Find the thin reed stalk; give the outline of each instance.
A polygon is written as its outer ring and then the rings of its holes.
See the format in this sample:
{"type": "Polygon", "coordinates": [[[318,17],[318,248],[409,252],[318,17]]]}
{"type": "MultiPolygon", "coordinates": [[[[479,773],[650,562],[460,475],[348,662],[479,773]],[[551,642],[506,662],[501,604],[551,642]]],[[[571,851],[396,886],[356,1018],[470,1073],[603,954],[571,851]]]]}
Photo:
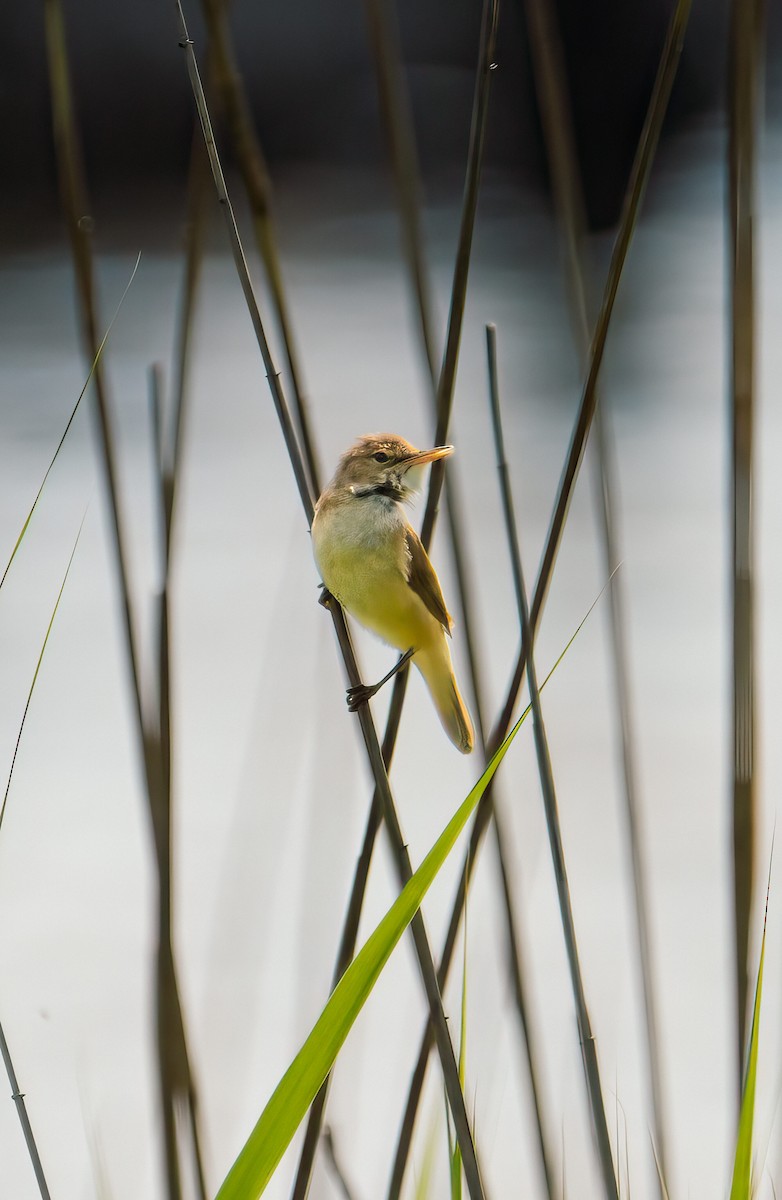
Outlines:
{"type": "Polygon", "coordinates": [[[486,329],[489,370],[491,412],[505,525],[523,640],[527,643],[527,674],[533,718],[533,730],[547,826],[571,981],[593,1125],[599,1156],[605,1194],[611,1200],[618,1200],[618,1191],[600,1079],[596,1045],[591,1026],[581,971],[575,926],[564,854],[552,766],[543,717],[534,659],[534,635],[532,631],[507,460],[505,453],[498,380],[496,342],[496,328],[490,324],[486,329]]]}
{"type": "MultiPolygon", "coordinates": [[[[215,143],[206,100],[180,0],[176,0],[180,29],[180,45],[185,52],[189,75],[219,198],[226,220],[235,263],[267,374],[267,378],[308,523],[312,521],[314,506],[303,461],[280,382],[274,367],[215,143]]],[[[475,1200],[485,1195],[458,1073],[458,1069],[437,983],[436,974],[422,916],[419,910],[410,926],[426,993],[443,1071],[446,1090],[464,1160],[465,1172],[471,1197],[475,1200]]],[[[381,797],[383,816],[392,844],[400,883],[404,885],[412,875],[411,863],[396,811],[385,765],[369,707],[362,704],[357,713],[376,787],[381,797]]],[[[350,685],[358,686],[361,681],[344,617],[338,604],[330,603],[330,609],[350,685]]]]}
{"type": "Polygon", "coordinates": [[[141,259],[141,255],[139,251],[132,273],[109,325],[98,348],[98,352],[91,366],[86,379],[37,491],[33,503],[23,524],[0,580],[0,589],[2,589],[13,562],[26,534],[50,474],[62,448],[81,404],[83,398],[92,380],[97,363],[104,349],[125,298],[136,275],[141,259]]]}
{"type": "Polygon", "coordinates": [[[49,639],[65,588],[81,534],[85,517],[83,517],[50,618],[32,678],[13,752],[6,786],[0,809],[0,830],[2,826],[7,806],[11,785],[23,734],[33,695],[49,639]]]}
{"type": "MultiPolygon", "coordinates": [[[[622,577],[614,572],[622,558],[615,514],[616,478],[609,414],[598,401],[595,408],[596,484],[605,574],[613,578],[609,593],[609,625],[616,720],[621,748],[624,808],[631,867],[652,1118],[652,1135],[663,1177],[667,1169],[664,1109],[648,903],[648,888],[642,844],[635,749],[622,577]]],[[[564,245],[572,328],[582,370],[586,370],[590,332],[584,248],[585,208],[556,11],[543,0],[524,0],[538,102],[552,184],[564,245]]]]}
{"type": "Polygon", "coordinates": [[[272,189],[264,154],[255,127],[243,79],[235,53],[228,18],[228,6],[224,0],[201,0],[209,41],[208,53],[216,89],[224,109],[228,131],[247,194],[255,239],[265,270],[275,318],[285,354],[292,387],[293,411],[298,437],[309,474],[313,494],[317,496],[321,488],[315,447],[311,434],[298,352],[296,347],[279,258],[272,209],[272,189]]]}
{"type": "MultiPolygon", "coordinates": [[[[536,631],[545,601],[574,486],[595,408],[596,386],[617,289],[629,248],[680,56],[691,0],[679,0],[672,16],[629,182],[605,287],[599,318],[590,348],[589,368],[562,476],[531,606],[531,629],[536,631]]],[[[452,959],[471,869],[491,815],[491,802],[484,796],[477,810],[456,893],[438,970],[439,986],[444,987],[452,959]]],[[[420,1099],[427,1060],[432,1044],[428,1027],[423,1034],[409,1093],[394,1165],[394,1179],[409,1153],[409,1130],[420,1099]]],[[[522,639],[514,673],[503,708],[488,739],[487,751],[494,754],[507,732],[526,667],[528,644],[522,639]]]]}
{"type": "MultiPolygon", "coordinates": [[[[434,357],[431,310],[419,212],[419,169],[409,99],[401,68],[398,31],[393,6],[386,0],[364,0],[376,68],[381,111],[383,115],[396,186],[403,242],[422,346],[433,387],[433,402],[437,413],[437,370],[434,357]]],[[[539,1079],[530,1032],[530,1020],[520,939],[513,898],[513,885],[501,815],[495,804],[493,822],[505,919],[509,974],[522,1033],[545,1186],[549,1198],[556,1194],[551,1138],[546,1132],[539,1079]]],[[[471,573],[466,566],[458,479],[452,468],[445,476],[446,512],[456,578],[461,628],[466,645],[478,735],[486,758],[484,690],[480,678],[470,581],[471,573]]],[[[392,1186],[402,1186],[399,1178],[392,1186]]]]}
{"type": "MultiPolygon", "coordinates": [[[[499,11],[498,0],[484,3],[463,200],[441,385],[437,384],[434,345],[416,199],[417,163],[411,123],[399,78],[398,61],[388,43],[395,38],[388,8],[368,0],[367,9],[371,40],[378,60],[378,83],[383,111],[386,117],[401,211],[406,255],[414,286],[423,348],[432,382],[436,430],[434,445],[446,441],[452,403],[483,154],[490,85],[499,11]]],[[[380,799],[376,789],[371,804],[361,852],[355,872],[333,978],[334,986],[352,960],[374,843],[381,819],[380,799]]],[[[328,1076],[311,1108],[290,1200],[304,1200],[308,1192],[330,1084],[328,1076]]],[[[382,750],[384,763],[389,767],[395,746],[409,675],[406,667],[395,676],[382,750]]],[[[428,550],[434,530],[440,487],[432,470],[422,532],[422,542],[428,550]]],[[[460,596],[467,597],[467,573],[454,525],[453,506],[449,501],[448,510],[460,596]]],[[[469,634],[473,624],[465,619],[472,678],[476,680],[478,657],[469,634]]],[[[484,737],[478,706],[475,720],[481,741],[484,737]]],[[[467,601],[462,604],[463,616],[468,616],[467,601]]],[[[446,476],[446,490],[451,487],[451,475],[446,476]]]]}
{"type": "Polygon", "coordinates": [[[409,93],[404,81],[398,26],[393,0],[364,0],[364,7],[375,68],[383,129],[389,144],[389,155],[393,170],[404,252],[418,319],[417,328],[422,340],[422,351],[436,388],[436,339],[432,328],[430,290],[423,250],[423,240],[420,217],[420,173],[409,93]]]}
{"type": "Polygon", "coordinates": [[[762,30],[762,0],[732,0],[729,45],[730,81],[729,90],[730,295],[731,299],[730,410],[731,445],[732,611],[733,843],[738,1075],[741,1093],[747,1037],[749,935],[754,874],[754,835],[756,820],[755,773],[756,732],[755,728],[754,603],[753,439],[755,376],[754,254],[753,235],[755,208],[756,142],[759,110],[762,30]]]}
{"type": "Polygon", "coordinates": [[[198,123],[193,128],[188,178],[185,235],[185,269],[180,306],[178,311],[173,359],[172,412],[170,427],[161,419],[161,432],[158,455],[166,490],[162,498],[165,517],[164,527],[166,555],[171,538],[175,507],[175,498],[185,426],[186,398],[189,379],[190,353],[196,302],[202,269],[204,246],[209,215],[210,177],[209,164],[198,123]]]}
{"type": "Polygon", "coordinates": [[[14,1068],[6,1038],[0,1023],[0,1053],[2,1057],[11,1087],[11,1096],[16,1108],[42,1200],[50,1200],[50,1195],[39,1153],[27,1111],[24,1095],[20,1089],[14,1068]]]}
{"type": "MultiPolygon", "coordinates": [[[[166,1075],[173,1080],[179,1078],[180,1064],[186,1054],[175,1009],[179,1004],[171,941],[173,924],[172,859],[172,762],[170,590],[173,514],[180,458],[173,446],[167,460],[164,420],[162,370],[154,366],[150,373],[150,396],[153,415],[153,451],[159,519],[162,563],[162,582],[156,601],[157,625],[157,687],[161,782],[157,814],[160,902],[159,978],[166,982],[159,986],[158,1021],[159,1053],[166,1062],[166,1075]]],[[[184,1108],[195,1180],[199,1196],[205,1200],[207,1192],[198,1128],[197,1094],[189,1078],[183,1078],[172,1094],[184,1093],[184,1108]]],[[[176,1110],[173,1104],[164,1113],[164,1134],[178,1163],[176,1110]]],[[[183,300],[183,313],[192,315],[196,282],[191,273],[190,255],[186,255],[186,284],[183,300]]],[[[176,395],[175,439],[181,428],[186,392],[183,387],[176,395]]],[[[187,365],[186,332],[183,355],[179,362],[183,380],[187,365]]],[[[193,180],[193,187],[199,187],[199,181],[193,180]]],[[[186,315],[183,323],[190,324],[186,315]]]]}
{"type": "MultiPolygon", "coordinates": [[[[450,420],[461,339],[473,234],[479,191],[489,104],[491,75],[497,66],[494,59],[499,15],[499,0],[484,0],[477,73],[471,123],[468,161],[444,352],[437,388],[437,409],[434,445],[443,444],[446,439],[450,420]]],[[[421,540],[427,548],[432,537],[444,475],[444,463],[440,461],[432,465],[430,484],[422,525],[421,540]]]]}
{"type": "MultiPolygon", "coordinates": [[[[403,244],[422,348],[432,382],[435,416],[438,409],[438,390],[430,302],[419,212],[420,191],[418,161],[408,95],[401,68],[398,32],[393,5],[386,0],[364,0],[376,70],[379,98],[395,181],[403,244]]],[[[494,829],[505,918],[509,973],[524,1045],[541,1157],[541,1168],[548,1197],[557,1194],[549,1136],[545,1133],[540,1087],[530,1033],[530,1021],[519,932],[515,916],[512,876],[506,853],[502,818],[495,809],[494,829]]],[[[478,736],[485,754],[484,690],[481,683],[470,584],[471,574],[465,562],[457,476],[452,468],[445,476],[446,511],[457,585],[460,625],[466,646],[478,736]]],[[[481,54],[481,61],[492,70],[493,48],[481,54]]],[[[402,1184],[399,1175],[391,1181],[392,1196],[402,1184]]]]}
{"type": "Polygon", "coordinates": [[[61,198],[71,245],[84,344],[88,361],[95,363],[94,380],[100,435],[100,447],[111,520],[112,540],[120,592],[131,681],[157,865],[158,887],[158,938],[156,972],[156,998],[158,1025],[158,1067],[169,1200],[180,1200],[181,1186],[175,1127],[175,1103],[177,1095],[189,1106],[191,1125],[196,1145],[198,1141],[193,1103],[195,1087],[190,1066],[171,935],[170,890],[170,807],[167,801],[162,750],[157,718],[145,711],[117,477],[116,454],[105,375],[98,357],[99,341],[88,202],[72,100],[64,25],[60,0],[44,0],[45,30],[51,92],[54,137],[61,198]]]}
{"type": "MultiPolygon", "coordinates": [[[[24,1095],[19,1088],[9,1049],[1,1024],[0,1025],[0,1055],[3,1059],[12,1091],[12,1099],[15,1104],[22,1128],[23,1134],[41,1195],[43,1200],[51,1200],[42,1165],[25,1104],[24,1095]]],[[[0,811],[0,828],[5,813],[15,766],[22,737],[31,701],[49,639],[75,555],[84,522],[83,518],[77,535],[47,628],[29,690],[13,754],[6,787],[0,811]]]]}

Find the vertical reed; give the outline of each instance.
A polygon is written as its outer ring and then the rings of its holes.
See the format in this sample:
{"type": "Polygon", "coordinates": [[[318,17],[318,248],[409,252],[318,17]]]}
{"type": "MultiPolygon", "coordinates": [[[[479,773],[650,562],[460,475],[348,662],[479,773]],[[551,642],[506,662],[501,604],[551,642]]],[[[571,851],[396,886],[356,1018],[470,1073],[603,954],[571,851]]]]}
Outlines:
{"type": "MultiPolygon", "coordinates": [[[[482,162],[499,8],[496,0],[484,3],[460,229],[451,296],[443,371],[438,389],[425,268],[417,206],[418,169],[409,111],[399,76],[398,58],[391,47],[396,44],[390,9],[383,3],[368,0],[367,11],[371,42],[376,56],[381,108],[386,119],[403,228],[405,252],[414,287],[423,350],[432,383],[436,424],[435,445],[446,441],[452,403],[482,162]]],[[[333,979],[334,985],[352,960],[374,842],[380,823],[379,796],[374,793],[361,852],[355,873],[333,979]]],[[[292,1200],[304,1200],[309,1189],[318,1139],[328,1097],[329,1076],[312,1104],[292,1194],[292,1200]]],[[[395,678],[383,742],[383,760],[388,767],[394,750],[409,675],[406,667],[395,678]]],[[[422,543],[428,549],[434,530],[440,485],[432,471],[422,534],[422,543]]],[[[461,596],[467,596],[466,573],[449,489],[448,513],[461,596]]],[[[470,641],[473,680],[477,678],[477,655],[470,641]]],[[[472,626],[468,618],[463,624],[468,631],[472,626]]],[[[479,732],[482,739],[480,716],[477,712],[479,732]]]]}
{"type": "Polygon", "coordinates": [[[314,496],[321,490],[316,452],[310,429],[300,361],[293,334],[292,325],[277,247],[277,241],[272,211],[272,190],[267,165],[255,127],[242,76],[237,63],[228,20],[228,5],[222,0],[201,0],[209,41],[209,58],[216,88],[224,109],[228,129],[249,202],[255,239],[267,276],[275,319],[284,349],[292,387],[293,413],[304,460],[314,496]]]}
{"type": "MultiPolygon", "coordinates": [[[[616,486],[609,412],[598,402],[595,409],[596,487],[606,576],[613,576],[609,594],[609,625],[616,721],[621,749],[626,826],[633,884],[635,920],[644,1016],[653,1132],[661,1173],[666,1172],[666,1147],[659,1042],[647,894],[648,889],[640,823],[635,744],[624,614],[624,589],[621,574],[613,575],[621,559],[615,509],[616,486]]],[[[542,0],[524,0],[535,81],[550,175],[564,243],[573,334],[583,371],[586,367],[590,336],[587,283],[583,242],[586,225],[585,210],[556,11],[542,0]]]]}
{"type": "Polygon", "coordinates": [[[42,1200],[50,1200],[50,1194],[26,1106],[24,1094],[20,1090],[6,1038],[0,1023],[0,1056],[3,1060],[11,1087],[11,1095],[16,1108],[42,1200]]]}
{"type": "MultiPolygon", "coordinates": [[[[206,100],[180,0],[176,0],[180,31],[180,46],[185,52],[188,71],[212,169],[213,177],[227,226],[235,263],[265,367],[267,378],[308,523],[313,519],[314,503],[302,456],[266,336],[216,146],[206,100]]],[[[444,1076],[446,1090],[463,1156],[465,1173],[472,1200],[485,1197],[452,1044],[437,982],[435,970],[422,916],[419,910],[410,926],[428,1002],[444,1076]]],[[[361,705],[357,712],[370,764],[381,799],[384,820],[391,839],[400,883],[405,884],[412,874],[411,863],[396,811],[380,746],[368,705],[361,705]]],[[[338,604],[329,605],[350,685],[357,686],[361,683],[343,614],[338,604]]]]}
{"type": "Polygon", "coordinates": [[[753,557],[754,553],[753,484],[754,365],[755,347],[753,223],[755,204],[756,141],[759,104],[759,74],[761,66],[761,0],[734,0],[731,6],[729,49],[730,75],[729,102],[730,284],[731,313],[730,402],[732,505],[732,618],[733,842],[737,1040],[740,1088],[747,1036],[748,954],[754,870],[755,792],[755,695],[753,629],[753,557]]]}
{"type": "MultiPolygon", "coordinates": [[[[678,0],[670,22],[641,137],[637,148],[607,277],[599,317],[590,347],[589,367],[551,521],[531,607],[531,629],[536,630],[545,601],[575,482],[583,455],[596,403],[596,386],[616,295],[637,219],[680,57],[692,0],[678,0]]],[[[491,802],[484,796],[476,814],[440,960],[439,979],[442,988],[451,963],[465,898],[466,871],[476,854],[491,815],[491,802]]],[[[408,1152],[411,1120],[420,1098],[426,1063],[432,1044],[429,1031],[424,1029],[397,1150],[393,1179],[398,1179],[408,1152]]],[[[488,753],[495,752],[508,730],[527,663],[528,643],[522,640],[514,672],[503,708],[488,739],[488,753]]],[[[398,1196],[398,1190],[392,1190],[389,1196],[398,1196]]]]}
{"type": "Polygon", "coordinates": [[[504,517],[523,641],[527,644],[527,674],[533,718],[534,738],[559,904],[568,962],[594,1132],[598,1151],[606,1200],[618,1200],[617,1176],[613,1162],[600,1078],[596,1044],[591,1027],[581,971],[575,926],[564,854],[553,773],[534,661],[534,632],[531,625],[509,474],[505,453],[499,392],[495,326],[489,325],[486,330],[489,371],[489,394],[504,517]]]}
{"type": "Polygon", "coordinates": [[[158,933],[156,979],[156,999],[158,1034],[158,1065],[169,1200],[180,1200],[181,1184],[176,1132],[175,1107],[177,1098],[183,1100],[188,1111],[194,1144],[198,1144],[194,1103],[195,1087],[191,1072],[171,934],[170,841],[170,806],[158,716],[145,710],[124,531],[117,480],[116,453],[106,381],[99,355],[98,325],[87,194],[71,90],[64,24],[60,0],[45,0],[44,10],[55,147],[62,204],[71,245],[85,350],[88,360],[94,364],[95,395],[99,420],[101,457],[111,518],[112,540],[121,598],[137,729],[143,761],[149,813],[152,827],[158,878],[158,933]]]}
{"type": "MultiPolygon", "coordinates": [[[[376,74],[380,106],[395,183],[403,247],[422,351],[432,386],[432,398],[436,420],[438,415],[438,372],[435,359],[433,325],[419,209],[420,179],[411,109],[403,71],[394,8],[390,0],[364,0],[376,74]]],[[[537,1069],[530,1034],[530,1021],[519,929],[515,915],[512,872],[508,861],[501,814],[495,806],[493,821],[503,908],[505,916],[509,975],[521,1029],[537,1129],[543,1179],[549,1197],[555,1194],[553,1160],[543,1110],[537,1069]]],[[[456,576],[460,631],[466,644],[478,736],[486,759],[485,728],[485,693],[481,682],[470,572],[467,564],[457,476],[452,469],[445,474],[446,516],[456,576]]],[[[486,85],[494,65],[493,47],[488,46],[479,59],[484,65],[486,85]]],[[[399,1158],[391,1187],[392,1196],[401,1183],[399,1158]]],[[[443,389],[442,400],[452,404],[454,375],[449,389],[443,389]]],[[[479,104],[477,93],[474,111],[485,114],[486,106],[479,104]]],[[[473,147],[467,159],[472,162],[481,146],[473,147]]],[[[434,439],[447,437],[445,424],[434,439]]],[[[468,887],[473,864],[468,864],[466,883],[468,887]]],[[[405,1133],[412,1135],[412,1120],[405,1133]]],[[[473,132],[481,126],[473,120],[473,132]]],[[[458,345],[458,338],[448,340],[458,345]]]]}

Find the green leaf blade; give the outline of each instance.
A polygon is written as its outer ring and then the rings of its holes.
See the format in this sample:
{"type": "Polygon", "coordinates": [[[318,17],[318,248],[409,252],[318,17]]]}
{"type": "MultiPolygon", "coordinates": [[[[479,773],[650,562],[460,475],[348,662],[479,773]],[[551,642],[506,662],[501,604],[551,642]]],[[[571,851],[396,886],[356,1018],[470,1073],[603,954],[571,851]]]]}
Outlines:
{"type": "Polygon", "coordinates": [[[759,1039],[760,1012],[764,964],[766,929],[766,918],[764,923],[755,993],[748,1057],[741,1106],[730,1196],[730,1200],[751,1200],[751,1187],[752,1150],[759,1039]]]}
{"type": "Polygon", "coordinates": [[[250,1200],[261,1195],[322,1083],[332,1066],[350,1030],[390,956],[484,793],[528,713],[526,708],[478,781],[385,916],[370,936],[337,985],[311,1032],[278,1085],[218,1192],[217,1200],[250,1200]]]}

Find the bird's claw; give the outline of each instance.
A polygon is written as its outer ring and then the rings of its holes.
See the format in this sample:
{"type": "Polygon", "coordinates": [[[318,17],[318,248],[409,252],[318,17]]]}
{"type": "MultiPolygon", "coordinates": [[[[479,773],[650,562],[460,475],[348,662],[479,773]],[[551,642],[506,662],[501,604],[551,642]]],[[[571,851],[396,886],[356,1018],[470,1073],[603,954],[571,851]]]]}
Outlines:
{"type": "Polygon", "coordinates": [[[354,712],[371,698],[376,692],[377,688],[365,685],[357,685],[346,690],[346,698],[349,711],[354,712]]]}
{"type": "Polygon", "coordinates": [[[320,584],[321,593],[319,597],[318,603],[324,607],[329,608],[334,598],[332,593],[331,593],[324,583],[320,584]]]}

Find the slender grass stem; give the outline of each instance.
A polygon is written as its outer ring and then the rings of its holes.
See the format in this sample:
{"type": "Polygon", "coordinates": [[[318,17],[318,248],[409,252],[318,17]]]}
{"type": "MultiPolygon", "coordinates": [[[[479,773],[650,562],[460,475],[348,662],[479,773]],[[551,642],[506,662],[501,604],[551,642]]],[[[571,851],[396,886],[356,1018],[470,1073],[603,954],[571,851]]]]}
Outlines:
{"type": "Polygon", "coordinates": [[[592,1033],[580,965],[576,933],[564,854],[552,766],[543,717],[534,659],[533,640],[515,514],[503,436],[498,381],[495,326],[487,326],[491,409],[504,518],[523,639],[528,645],[527,673],[533,717],[534,738],[559,904],[581,1044],[594,1131],[598,1149],[605,1193],[609,1200],[617,1200],[618,1191],[600,1079],[595,1039],[592,1033]]]}
{"type": "MultiPolygon", "coordinates": [[[[435,416],[438,410],[438,388],[428,284],[424,258],[418,197],[420,193],[418,163],[410,107],[401,69],[398,31],[393,6],[386,0],[364,0],[376,70],[381,111],[389,147],[397,193],[402,239],[423,351],[432,383],[435,416]]],[[[495,808],[494,828],[506,925],[509,971],[524,1042],[541,1154],[541,1166],[549,1198],[555,1194],[553,1158],[548,1147],[536,1068],[529,1033],[529,1021],[521,950],[512,894],[512,877],[507,858],[501,817],[495,808]]],[[[460,626],[466,645],[478,737],[485,751],[484,692],[480,679],[470,582],[471,574],[466,563],[461,533],[460,500],[454,467],[445,476],[446,511],[459,597],[460,626]]],[[[406,1144],[402,1159],[397,1154],[391,1188],[392,1196],[401,1186],[403,1169],[412,1132],[412,1123],[403,1131],[406,1144]]],[[[474,119],[471,162],[480,163],[480,146],[476,140],[481,120],[474,119]]],[[[494,46],[483,45],[479,59],[491,71],[494,46]]],[[[462,220],[463,238],[471,236],[472,220],[462,220]]],[[[486,92],[490,76],[487,71],[479,80],[480,91],[486,92]]],[[[480,102],[477,90],[474,112],[485,112],[485,103],[480,102]]],[[[307,1151],[306,1145],[301,1158],[304,1162],[307,1151]]]]}
{"type": "Polygon", "coordinates": [[[84,522],[83,517],[81,522],[59,591],[52,611],[31,682],[14,748],[6,786],[0,810],[0,830],[4,819],[14,771],[25,726],[32,698],[50,636],[77,548],[84,522]]]}
{"type": "MultiPolygon", "coordinates": [[[[594,412],[596,385],[617,289],[629,248],[680,56],[691,0],[678,0],[672,17],[629,182],[605,287],[600,316],[590,348],[589,368],[554,509],[531,606],[531,628],[536,631],[546,597],[574,486],[594,412]]],[[[474,861],[491,815],[491,803],[485,794],[476,813],[465,858],[466,871],[461,872],[440,961],[438,976],[442,989],[450,968],[469,879],[469,866],[474,861]]],[[[508,730],[526,667],[528,644],[522,639],[516,665],[503,708],[488,739],[487,752],[495,752],[508,730]]],[[[402,1140],[420,1099],[427,1059],[432,1045],[429,1031],[425,1028],[409,1092],[392,1179],[396,1178],[399,1159],[406,1155],[402,1140]]]]}
{"type": "Polygon", "coordinates": [[[24,1095],[21,1091],[18,1083],[6,1038],[0,1023],[0,1056],[2,1056],[12,1091],[12,1099],[16,1107],[25,1140],[42,1200],[50,1200],[50,1194],[26,1106],[24,1095]]]}
{"type": "MultiPolygon", "coordinates": [[[[266,370],[267,378],[308,523],[312,520],[314,504],[302,458],[278,375],[275,370],[215,143],[206,100],[180,0],[176,0],[180,29],[180,44],[186,55],[188,71],[220,201],[225,217],[237,270],[266,370]]],[[[437,983],[436,974],[422,915],[419,910],[410,926],[428,1001],[447,1091],[463,1156],[470,1195],[475,1200],[485,1195],[458,1075],[458,1069],[437,983]]],[[[400,883],[404,885],[412,875],[411,863],[396,811],[380,746],[368,705],[361,705],[357,713],[371,768],[381,800],[384,819],[393,848],[400,883]]],[[[344,617],[338,604],[332,602],[330,609],[350,685],[358,686],[361,681],[344,617]]]]}
{"type": "MultiPolygon", "coordinates": [[[[162,583],[156,600],[157,620],[157,664],[158,740],[161,775],[161,786],[157,795],[156,826],[158,831],[159,917],[158,1024],[159,1054],[164,1065],[166,1084],[163,1090],[164,1134],[169,1151],[169,1186],[180,1190],[176,1097],[183,1096],[196,1184],[200,1200],[206,1200],[206,1187],[196,1114],[196,1095],[188,1076],[186,1048],[177,1011],[180,1007],[171,946],[173,919],[172,863],[173,859],[172,828],[172,743],[170,622],[171,526],[179,457],[174,455],[171,468],[167,466],[163,413],[162,371],[154,366],[150,372],[154,464],[159,515],[160,542],[162,555],[162,583]]],[[[179,400],[184,404],[184,391],[179,400]]]]}
{"type": "Polygon", "coordinates": [[[82,400],[91,382],[98,362],[102,354],[125,298],[136,275],[141,259],[141,253],[139,253],[131,275],[110,323],[101,341],[95,358],[91,366],[84,384],[69,417],[57,446],[47,468],[30,509],[21,529],[0,580],[0,590],[4,584],[12,564],[24,538],[40,499],[47,481],[66,439],[82,400]]]}
{"type": "MultiPolygon", "coordinates": [[[[62,205],[65,214],[76,279],[83,338],[89,360],[95,362],[99,342],[97,334],[97,315],[90,240],[92,227],[73,110],[64,25],[60,0],[44,0],[44,11],[55,148],[62,205]]],[[[130,668],[139,729],[143,728],[144,720],[137,651],[117,482],[116,453],[102,362],[98,360],[94,373],[95,393],[99,424],[102,456],[112,524],[113,544],[119,580],[130,668]]]]}
{"type": "Polygon", "coordinates": [[[218,153],[206,99],[192,43],[189,37],[181,2],[175,0],[180,29],[180,48],[184,51],[188,73],[219,203],[223,211],[235,264],[253,328],[263,361],[270,390],[306,519],[310,525],[314,514],[314,500],[288,407],[267,339],[239,232],[218,153]]]}
{"type": "Polygon", "coordinates": [[[754,604],[753,441],[755,374],[754,257],[753,230],[755,211],[756,140],[759,106],[762,27],[761,0],[734,0],[731,9],[729,48],[730,75],[729,130],[731,353],[730,363],[732,468],[732,616],[733,842],[737,1040],[739,1084],[742,1089],[747,1030],[749,934],[754,874],[755,786],[755,751],[754,604]]]}
{"type": "MultiPolygon", "coordinates": [[[[432,384],[436,429],[435,444],[446,440],[452,404],[474,224],[476,215],[499,6],[497,2],[484,4],[461,221],[450,307],[443,372],[438,388],[430,308],[416,198],[418,172],[411,120],[400,78],[392,13],[385,0],[368,0],[366,5],[371,41],[376,55],[381,107],[385,115],[399,199],[406,256],[414,287],[422,344],[432,384]]],[[[371,803],[362,850],[353,880],[333,981],[337,982],[353,957],[371,857],[380,818],[379,794],[376,790],[371,803]]],[[[330,1085],[328,1076],[311,1108],[290,1200],[305,1200],[309,1187],[330,1085]]],[[[458,534],[452,476],[446,476],[448,514],[473,681],[477,678],[478,657],[471,634],[466,568],[458,534]]],[[[383,759],[388,769],[393,754],[409,676],[406,668],[395,677],[383,745],[383,759]]],[[[421,540],[428,549],[433,535],[441,483],[431,474],[421,540]]],[[[480,707],[476,704],[476,723],[481,741],[483,737],[480,707]]]]}
{"type": "Polygon", "coordinates": [[[164,482],[163,511],[165,515],[165,533],[166,555],[170,554],[169,546],[171,539],[174,516],[176,492],[186,420],[186,399],[189,377],[190,353],[198,290],[200,281],[209,210],[208,206],[210,171],[200,130],[196,127],[193,131],[188,182],[185,246],[185,270],[175,336],[173,384],[172,388],[173,406],[170,438],[162,437],[158,457],[163,466],[161,476],[164,482]]]}
{"type": "MultiPolygon", "coordinates": [[[[43,1200],[51,1200],[41,1161],[27,1112],[24,1097],[19,1088],[7,1042],[0,1024],[0,1054],[4,1062],[12,1091],[12,1098],[16,1107],[40,1192],[43,1200]]],[[[29,690],[15,746],[6,787],[0,811],[0,828],[3,821],[18,753],[32,697],[48,642],[77,548],[83,525],[82,519],[47,628],[29,690]]]]}
{"type": "Polygon", "coordinates": [[[398,25],[393,0],[364,0],[364,8],[374,62],[383,129],[388,142],[399,210],[403,249],[412,286],[417,318],[416,326],[421,337],[421,348],[436,390],[437,374],[436,339],[432,328],[430,291],[424,255],[420,215],[420,173],[409,93],[404,83],[398,25]]]}
{"type": "MultiPolygon", "coordinates": [[[[463,202],[443,360],[438,381],[436,422],[434,444],[441,445],[446,441],[450,420],[461,338],[474,227],[477,208],[489,105],[491,76],[496,66],[494,59],[499,12],[499,0],[484,0],[477,73],[473,106],[463,202]]],[[[433,463],[420,539],[427,548],[432,537],[444,475],[444,464],[440,461],[433,463]]]]}
{"type": "Polygon", "coordinates": [[[177,1092],[187,1102],[195,1093],[177,984],[170,923],[170,858],[169,805],[166,801],[163,756],[156,716],[145,711],[118,484],[115,447],[106,382],[99,357],[98,324],[90,232],[91,224],[71,91],[64,24],[60,0],[45,0],[44,8],[46,41],[52,102],[53,129],[62,203],[67,225],[75,271],[83,337],[88,360],[95,364],[94,382],[100,432],[100,446],[110,512],[113,546],[121,599],[137,730],[141,747],[158,874],[159,894],[159,918],[156,987],[158,1026],[158,1062],[169,1200],[179,1200],[181,1193],[173,1111],[177,1092]]]}
{"type": "MultiPolygon", "coordinates": [[[[585,210],[556,11],[543,0],[524,0],[535,82],[553,191],[564,243],[572,328],[582,370],[586,369],[590,337],[590,327],[583,242],[586,225],[585,210]]],[[[652,1117],[653,1140],[657,1148],[660,1173],[666,1175],[665,1121],[648,902],[648,888],[640,822],[635,743],[624,614],[624,589],[621,574],[615,575],[609,593],[609,624],[616,718],[621,748],[624,805],[632,879],[652,1117]]],[[[601,520],[602,546],[606,575],[612,575],[622,558],[615,515],[616,477],[608,411],[597,401],[595,411],[597,498],[601,520]]]]}
{"type": "Polygon", "coordinates": [[[255,239],[266,273],[276,322],[284,349],[292,387],[294,417],[298,436],[314,496],[320,492],[320,479],[314,443],[311,434],[298,352],[296,347],[279,258],[272,209],[272,189],[266,162],[254,124],[251,109],[233,45],[228,18],[228,7],[223,0],[201,0],[209,41],[209,56],[213,66],[215,86],[223,104],[229,133],[249,202],[255,239]]]}
{"type": "MultiPolygon", "coordinates": [[[[505,917],[508,970],[512,989],[513,999],[521,1031],[531,1098],[535,1119],[535,1130],[545,1191],[550,1200],[554,1200],[558,1195],[555,1160],[551,1145],[550,1122],[544,1108],[540,1066],[538,1060],[527,981],[528,973],[522,948],[522,939],[516,915],[517,908],[510,865],[511,859],[508,849],[504,821],[495,798],[492,825],[494,832],[502,894],[503,910],[505,917]]],[[[465,885],[465,895],[469,888],[469,879],[465,885]]]]}

